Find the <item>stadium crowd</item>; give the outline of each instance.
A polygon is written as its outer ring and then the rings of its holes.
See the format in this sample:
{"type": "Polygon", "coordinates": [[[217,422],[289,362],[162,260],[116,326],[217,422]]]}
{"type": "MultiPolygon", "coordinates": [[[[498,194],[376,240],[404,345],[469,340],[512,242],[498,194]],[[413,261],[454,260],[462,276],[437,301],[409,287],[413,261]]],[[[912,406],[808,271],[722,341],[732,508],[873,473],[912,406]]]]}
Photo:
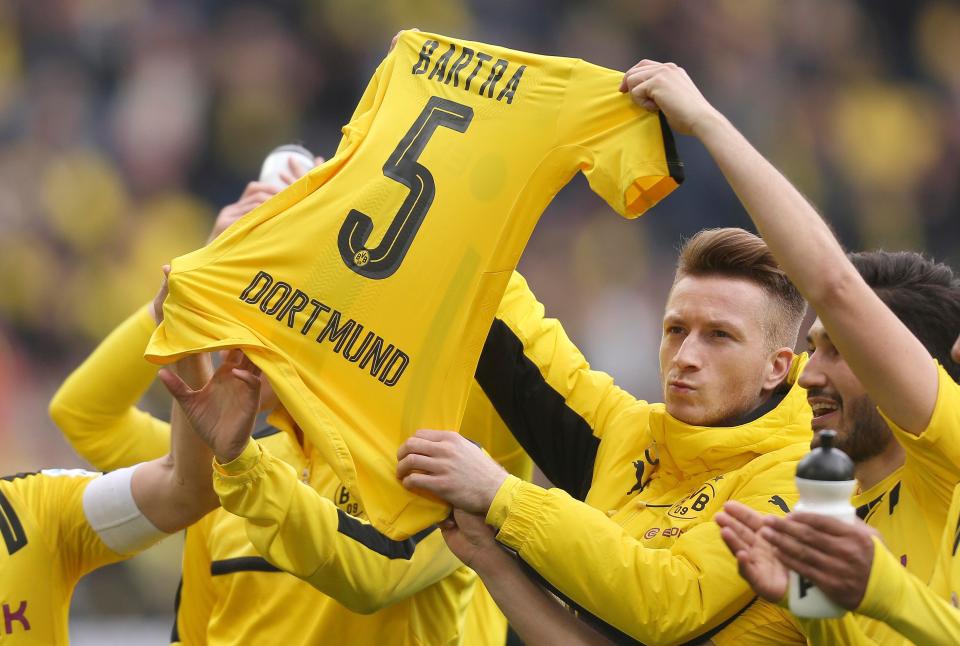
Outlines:
{"type": "MultiPolygon", "coordinates": [[[[37,7],[8,8],[0,35],[0,180],[4,204],[0,230],[0,433],[3,473],[79,463],[42,414],[48,409],[71,446],[110,483],[71,492],[110,554],[74,568],[74,575],[133,552],[188,524],[172,640],[184,643],[258,643],[265,638],[314,643],[334,634],[387,643],[504,643],[505,619],[526,643],[909,643],[952,643],[960,633],[955,556],[958,523],[960,320],[956,207],[960,132],[953,117],[960,89],[947,34],[960,28],[960,10],[939,1],[869,12],[862,4],[825,2],[777,8],[762,2],[597,7],[436,3],[429,28],[539,53],[575,56],[620,69],[644,55],[623,77],[621,92],[670,122],[690,181],[629,231],[580,184],[556,198],[511,280],[482,353],[459,434],[429,428],[398,446],[396,474],[405,487],[447,501],[456,511],[435,531],[397,542],[373,530],[306,433],[236,351],[216,370],[196,356],[158,374],[141,357],[164,312],[160,265],[210,240],[279,191],[251,179],[266,150],[294,138],[331,157],[338,137],[405,4],[194,4],[37,7]],[[859,522],[847,525],[793,513],[795,464],[828,427],[854,462],[859,522]],[[796,619],[783,604],[788,569],[800,572],[851,613],[837,620],[796,619]],[[213,454],[213,478],[195,484],[213,454]],[[542,473],[533,482],[522,447],[542,473]],[[147,480],[146,464],[163,474],[147,480]]],[[[26,544],[6,508],[5,540],[10,556],[26,544]]],[[[5,605],[7,633],[27,622],[5,605]]],[[[284,181],[292,184],[308,169],[291,165],[284,181]]],[[[170,575],[169,553],[153,566],[170,575]]]]}

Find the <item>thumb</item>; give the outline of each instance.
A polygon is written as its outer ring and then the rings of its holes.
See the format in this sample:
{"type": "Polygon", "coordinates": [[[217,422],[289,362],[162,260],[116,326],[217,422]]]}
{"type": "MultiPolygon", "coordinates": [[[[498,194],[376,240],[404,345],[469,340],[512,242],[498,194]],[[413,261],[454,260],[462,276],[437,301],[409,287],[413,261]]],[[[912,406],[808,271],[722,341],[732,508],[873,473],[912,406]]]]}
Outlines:
{"type": "Polygon", "coordinates": [[[181,378],[168,368],[164,368],[159,371],[158,376],[170,394],[181,404],[196,392],[189,388],[181,378]]]}

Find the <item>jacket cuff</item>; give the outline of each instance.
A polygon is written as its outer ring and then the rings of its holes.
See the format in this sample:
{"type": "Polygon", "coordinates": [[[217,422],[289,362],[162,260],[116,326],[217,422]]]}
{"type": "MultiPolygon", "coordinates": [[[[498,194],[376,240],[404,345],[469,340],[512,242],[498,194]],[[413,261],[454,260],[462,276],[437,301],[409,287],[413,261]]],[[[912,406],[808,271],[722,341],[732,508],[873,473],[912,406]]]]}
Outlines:
{"type": "Polygon", "coordinates": [[[498,490],[486,515],[486,524],[499,528],[506,519],[516,494],[517,489],[521,480],[514,475],[508,475],[498,490]]]}
{"type": "Polygon", "coordinates": [[[531,532],[539,528],[541,518],[548,494],[547,490],[536,485],[518,480],[512,494],[513,499],[508,508],[505,520],[501,524],[497,539],[501,543],[515,550],[520,552],[527,541],[531,532]]]}
{"type": "Polygon", "coordinates": [[[905,572],[902,565],[887,549],[877,536],[873,536],[874,548],[874,556],[866,590],[860,604],[855,612],[880,620],[889,615],[891,609],[898,603],[899,595],[891,593],[899,588],[895,583],[905,572]]]}
{"type": "Polygon", "coordinates": [[[246,475],[261,463],[262,450],[256,441],[250,440],[239,456],[233,460],[225,464],[219,464],[215,457],[213,460],[213,466],[215,474],[220,477],[237,477],[246,475]]]}

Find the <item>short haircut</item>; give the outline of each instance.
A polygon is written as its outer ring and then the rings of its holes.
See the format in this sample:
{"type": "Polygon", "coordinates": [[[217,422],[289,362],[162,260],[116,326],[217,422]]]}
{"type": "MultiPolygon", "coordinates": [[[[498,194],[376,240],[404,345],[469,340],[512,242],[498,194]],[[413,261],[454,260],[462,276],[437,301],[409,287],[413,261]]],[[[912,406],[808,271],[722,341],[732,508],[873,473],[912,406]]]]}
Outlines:
{"type": "Polygon", "coordinates": [[[759,236],[739,228],[704,229],[685,242],[681,248],[674,283],[686,276],[721,276],[744,279],[763,288],[775,309],[771,316],[762,322],[764,331],[772,347],[795,347],[806,310],[806,301],[780,267],[766,244],[759,236]]]}
{"type": "Polygon", "coordinates": [[[880,299],[920,341],[931,355],[940,362],[954,380],[960,380],[960,366],[951,360],[951,349],[960,331],[960,278],[948,265],[936,262],[918,253],[905,251],[893,252],[879,250],[847,254],[855,268],[880,299]]]}

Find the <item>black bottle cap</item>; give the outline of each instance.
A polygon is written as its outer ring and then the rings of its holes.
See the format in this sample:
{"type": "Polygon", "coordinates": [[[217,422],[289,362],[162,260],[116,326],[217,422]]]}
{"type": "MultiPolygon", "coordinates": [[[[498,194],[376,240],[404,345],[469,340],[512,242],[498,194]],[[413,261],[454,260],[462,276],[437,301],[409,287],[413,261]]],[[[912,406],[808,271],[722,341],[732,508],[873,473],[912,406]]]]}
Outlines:
{"type": "Polygon", "coordinates": [[[833,447],[836,437],[836,430],[825,430],[820,432],[820,447],[811,450],[799,463],[797,469],[797,477],[810,480],[829,481],[846,481],[854,479],[854,463],[842,450],[833,447]]]}

